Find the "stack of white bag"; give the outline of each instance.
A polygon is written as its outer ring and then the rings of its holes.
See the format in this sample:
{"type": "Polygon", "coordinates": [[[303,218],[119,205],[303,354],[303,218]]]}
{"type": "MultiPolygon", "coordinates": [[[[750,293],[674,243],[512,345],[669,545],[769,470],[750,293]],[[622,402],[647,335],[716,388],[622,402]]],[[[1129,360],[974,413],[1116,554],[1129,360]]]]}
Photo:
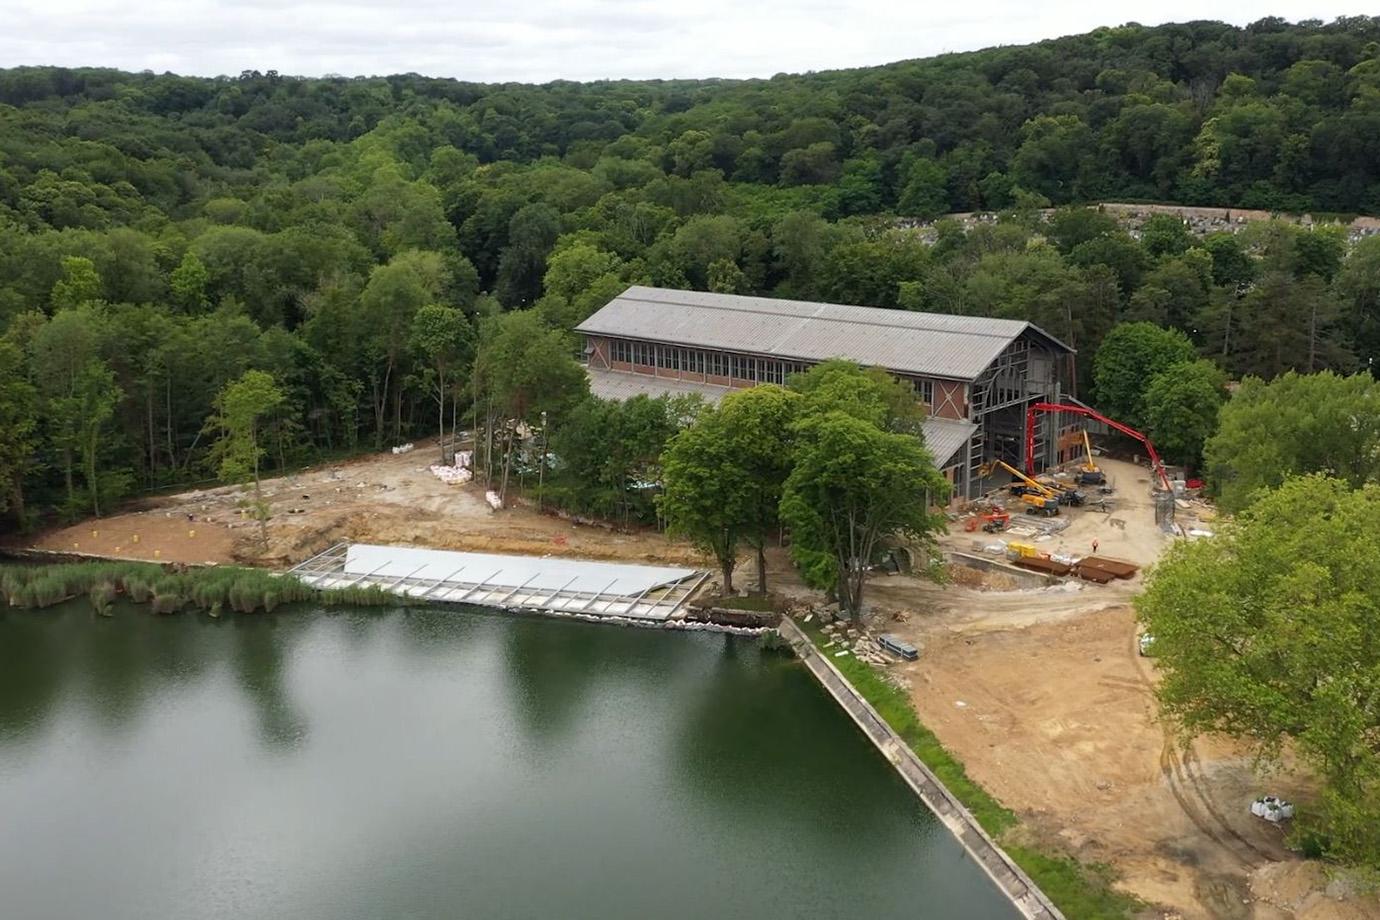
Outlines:
{"type": "Polygon", "coordinates": [[[1291,803],[1274,796],[1265,796],[1253,802],[1250,809],[1252,814],[1265,820],[1275,823],[1292,818],[1294,814],[1294,807],[1291,803]]]}
{"type": "Polygon", "coordinates": [[[470,468],[472,453],[468,451],[460,451],[455,454],[453,466],[434,465],[430,466],[430,471],[443,482],[449,484],[461,484],[471,481],[473,475],[470,468]]]}
{"type": "Polygon", "coordinates": [[[414,449],[414,444],[410,442],[408,443],[392,447],[391,449],[393,454],[396,455],[404,454],[414,449]]]}
{"type": "Polygon", "coordinates": [[[473,478],[470,470],[451,466],[432,465],[429,470],[443,482],[449,484],[462,484],[468,482],[473,478]]]}

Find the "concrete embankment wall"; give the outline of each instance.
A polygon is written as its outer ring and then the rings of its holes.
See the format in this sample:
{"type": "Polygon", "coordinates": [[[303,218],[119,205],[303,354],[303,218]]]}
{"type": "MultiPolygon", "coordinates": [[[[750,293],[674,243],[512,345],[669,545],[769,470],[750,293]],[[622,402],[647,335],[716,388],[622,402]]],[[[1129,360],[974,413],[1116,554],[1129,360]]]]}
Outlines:
{"type": "Polygon", "coordinates": [[[979,571],[1000,574],[1011,579],[1023,588],[1033,588],[1044,587],[1058,583],[1059,579],[1015,566],[1001,561],[961,552],[952,551],[947,554],[947,560],[952,564],[959,565],[979,571]]]}
{"type": "Polygon", "coordinates": [[[1064,920],[1064,916],[1038,887],[982,829],[975,818],[929,769],[792,620],[783,617],[779,629],[809,670],[893,766],[929,809],[940,818],[970,855],[1008,897],[1022,916],[1042,920],[1064,920]]]}

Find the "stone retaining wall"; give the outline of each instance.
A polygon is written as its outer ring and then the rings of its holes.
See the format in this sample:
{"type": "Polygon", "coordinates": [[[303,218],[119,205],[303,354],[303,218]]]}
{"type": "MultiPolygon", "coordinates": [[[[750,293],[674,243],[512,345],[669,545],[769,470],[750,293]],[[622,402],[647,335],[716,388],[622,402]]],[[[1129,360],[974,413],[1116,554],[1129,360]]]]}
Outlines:
{"type": "Polygon", "coordinates": [[[779,629],[809,670],[893,766],[924,803],[950,830],[969,854],[1008,897],[1022,916],[1034,920],[1064,920],[1064,916],[1037,886],[983,830],[974,817],[931,771],[792,620],[783,617],[779,629]]]}
{"type": "Polygon", "coordinates": [[[693,607],[688,609],[684,619],[694,622],[701,622],[749,628],[775,628],[781,620],[781,614],[773,611],[756,611],[719,607],[693,607]]]}

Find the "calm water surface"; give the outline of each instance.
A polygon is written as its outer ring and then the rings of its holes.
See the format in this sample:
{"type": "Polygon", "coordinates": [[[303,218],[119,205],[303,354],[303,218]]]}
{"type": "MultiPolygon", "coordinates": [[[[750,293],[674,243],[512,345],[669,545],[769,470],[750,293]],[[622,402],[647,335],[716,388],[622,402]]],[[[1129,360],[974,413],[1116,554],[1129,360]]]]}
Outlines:
{"type": "Polygon", "coordinates": [[[99,620],[83,602],[38,613],[0,612],[0,915],[9,920],[237,918],[313,920],[472,918],[1008,918],[1015,916],[990,883],[800,667],[738,639],[430,610],[325,612],[299,609],[261,617],[158,617],[131,607],[99,620]]]}

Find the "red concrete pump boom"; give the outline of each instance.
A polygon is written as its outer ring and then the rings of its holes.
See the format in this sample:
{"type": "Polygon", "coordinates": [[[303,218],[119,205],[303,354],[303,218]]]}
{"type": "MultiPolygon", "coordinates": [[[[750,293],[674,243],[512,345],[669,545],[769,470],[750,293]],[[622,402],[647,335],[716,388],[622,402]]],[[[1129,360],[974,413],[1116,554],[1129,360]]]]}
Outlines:
{"type": "Polygon", "coordinates": [[[1092,418],[1142,443],[1145,447],[1149,456],[1153,472],[1158,476],[1164,488],[1172,492],[1172,487],[1163,464],[1151,441],[1142,433],[1086,407],[1075,405],[1038,402],[1031,405],[1027,411],[1026,436],[1026,470],[1033,473],[1035,466],[1035,444],[1036,414],[1042,412],[1075,414],[1092,418]]]}

